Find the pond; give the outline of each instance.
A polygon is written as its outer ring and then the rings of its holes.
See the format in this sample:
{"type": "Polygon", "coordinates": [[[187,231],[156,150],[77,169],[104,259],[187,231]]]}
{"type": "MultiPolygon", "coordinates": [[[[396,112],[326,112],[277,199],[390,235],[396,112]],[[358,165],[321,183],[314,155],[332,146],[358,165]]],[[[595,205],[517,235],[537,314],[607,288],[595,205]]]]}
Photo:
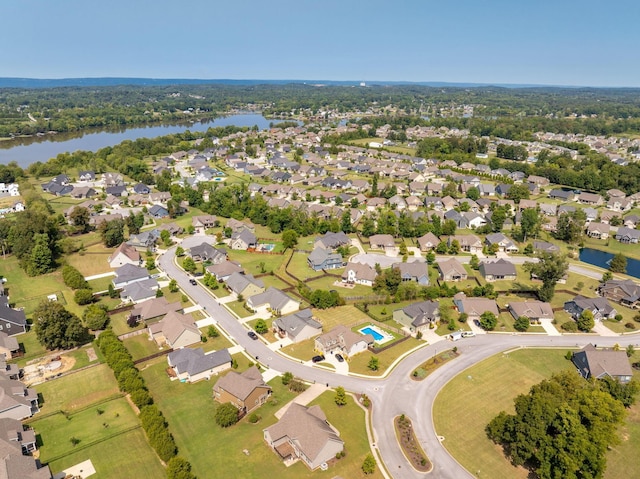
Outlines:
{"type": "MultiPolygon", "coordinates": [[[[603,251],[590,248],[582,248],[580,250],[579,257],[580,261],[596,266],[607,269],[609,268],[609,264],[614,255],[614,254],[603,251]]],[[[640,279],[640,261],[631,258],[627,258],[627,274],[640,279]]]]}
{"type": "Polygon", "coordinates": [[[96,151],[104,147],[116,145],[126,140],[135,140],[139,138],[153,138],[188,131],[205,131],[209,128],[229,126],[249,127],[256,126],[260,129],[267,129],[271,123],[276,124],[284,120],[268,119],[257,113],[238,114],[217,118],[213,120],[174,124],[156,125],[116,129],[103,129],[86,132],[64,133],[39,137],[22,138],[14,141],[0,142],[0,163],[6,164],[15,160],[21,167],[25,168],[38,161],[45,162],[61,153],[72,152],[79,150],[90,151],[96,151]]]}

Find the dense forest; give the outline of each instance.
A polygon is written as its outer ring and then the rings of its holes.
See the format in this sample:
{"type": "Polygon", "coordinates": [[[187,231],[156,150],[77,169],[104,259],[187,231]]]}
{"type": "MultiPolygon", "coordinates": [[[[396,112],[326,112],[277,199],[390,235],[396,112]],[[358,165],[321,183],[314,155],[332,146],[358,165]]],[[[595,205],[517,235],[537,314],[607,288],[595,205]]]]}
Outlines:
{"type": "Polygon", "coordinates": [[[361,87],[326,85],[292,84],[283,85],[228,85],[224,84],[138,85],[45,88],[40,89],[0,88],[0,138],[41,133],[79,131],[87,128],[121,126],[209,118],[232,109],[251,108],[258,109],[269,115],[284,117],[303,114],[308,117],[322,115],[329,111],[341,113],[354,112],[365,115],[373,110],[391,112],[396,116],[413,115],[429,125],[466,128],[477,136],[490,135],[516,139],[528,139],[534,131],[570,132],[603,135],[640,131],[640,89],[552,88],[513,88],[485,87],[465,88],[406,85],[361,87]],[[473,115],[463,115],[462,105],[473,107],[473,115]]]}

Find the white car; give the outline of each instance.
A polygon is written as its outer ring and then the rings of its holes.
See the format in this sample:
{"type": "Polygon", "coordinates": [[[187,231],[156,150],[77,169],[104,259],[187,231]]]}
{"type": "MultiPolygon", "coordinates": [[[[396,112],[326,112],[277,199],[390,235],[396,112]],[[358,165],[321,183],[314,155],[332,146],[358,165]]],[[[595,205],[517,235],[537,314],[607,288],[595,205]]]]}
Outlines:
{"type": "Polygon", "coordinates": [[[471,331],[463,331],[462,333],[462,337],[466,338],[469,337],[475,337],[475,332],[471,331]]]}

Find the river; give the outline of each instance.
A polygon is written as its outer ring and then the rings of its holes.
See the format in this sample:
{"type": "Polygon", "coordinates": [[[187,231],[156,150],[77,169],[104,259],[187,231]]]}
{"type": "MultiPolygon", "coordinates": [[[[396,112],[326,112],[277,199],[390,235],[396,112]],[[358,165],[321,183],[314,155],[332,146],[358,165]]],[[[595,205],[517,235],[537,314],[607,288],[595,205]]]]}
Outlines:
{"type": "Polygon", "coordinates": [[[89,151],[96,151],[104,147],[116,145],[126,140],[135,140],[139,138],[151,138],[187,131],[205,131],[209,128],[233,125],[241,127],[245,126],[250,127],[255,125],[260,129],[268,129],[270,123],[277,123],[285,120],[268,119],[258,113],[248,113],[220,117],[213,120],[179,124],[142,126],[115,130],[102,129],[98,131],[90,132],[63,133],[38,137],[33,137],[7,142],[0,142],[0,163],[6,164],[15,160],[21,167],[25,168],[38,161],[45,162],[61,153],[80,150],[89,151]],[[23,144],[15,144],[19,140],[23,144]]]}
{"type": "MultiPolygon", "coordinates": [[[[603,268],[608,269],[610,260],[615,256],[610,253],[590,248],[581,248],[579,256],[580,261],[603,268]]],[[[640,261],[631,258],[627,258],[627,274],[640,279],[640,261]]]]}

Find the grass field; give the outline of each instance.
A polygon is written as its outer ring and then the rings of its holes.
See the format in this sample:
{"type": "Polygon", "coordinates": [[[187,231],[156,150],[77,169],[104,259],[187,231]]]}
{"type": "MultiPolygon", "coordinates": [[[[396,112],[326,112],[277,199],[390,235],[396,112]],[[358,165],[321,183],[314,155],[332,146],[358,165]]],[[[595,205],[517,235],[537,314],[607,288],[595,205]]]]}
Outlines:
{"type": "Polygon", "coordinates": [[[149,334],[141,334],[139,335],[130,337],[123,340],[123,343],[131,355],[134,361],[157,353],[163,349],[158,347],[155,341],[149,339],[149,334]]]}
{"type": "Polygon", "coordinates": [[[281,351],[285,354],[304,361],[310,360],[313,356],[317,354],[315,351],[315,339],[309,339],[304,341],[303,341],[286,346],[281,351]]]}
{"type": "MultiPolygon", "coordinates": [[[[171,431],[180,450],[180,455],[190,461],[193,467],[193,473],[199,477],[211,477],[210,471],[215,471],[216,477],[249,477],[257,479],[272,477],[276,475],[282,479],[347,477],[354,478],[365,477],[359,469],[368,448],[363,419],[364,413],[352,403],[339,411],[335,405],[331,407],[333,395],[327,394],[318,399],[330,422],[337,427],[346,443],[347,456],[327,471],[310,471],[300,463],[287,468],[263,441],[263,429],[275,423],[274,413],[295,396],[284,388],[277,377],[271,384],[274,391],[269,402],[256,411],[263,419],[256,424],[251,424],[245,419],[231,428],[223,429],[214,424],[214,416],[217,406],[212,397],[213,380],[190,384],[169,381],[164,372],[165,363],[159,363],[144,369],[143,374],[156,402],[166,417],[171,431]],[[244,449],[249,451],[248,456],[243,453],[244,449]]],[[[367,477],[382,477],[375,475],[367,477]]]]}
{"type": "Polygon", "coordinates": [[[323,310],[319,309],[313,309],[313,315],[322,323],[324,332],[328,332],[336,326],[341,324],[349,328],[354,325],[360,322],[369,320],[370,318],[364,313],[352,305],[345,305],[323,310]]]}
{"type": "Polygon", "coordinates": [[[275,271],[280,267],[286,255],[257,253],[235,250],[228,249],[229,259],[240,263],[247,273],[255,275],[261,273],[260,263],[264,263],[264,268],[266,272],[275,271]]]}
{"type": "Polygon", "coordinates": [[[426,346],[425,342],[414,338],[411,338],[375,355],[370,351],[366,351],[356,355],[349,360],[349,368],[350,372],[374,376],[380,376],[387,370],[396,359],[406,352],[418,346],[426,346]],[[367,366],[372,356],[376,356],[379,361],[379,367],[377,371],[371,371],[367,366]]]}
{"type": "Polygon", "coordinates": [[[433,412],[434,423],[437,434],[445,437],[443,444],[454,457],[469,471],[480,471],[479,477],[494,477],[527,478],[527,471],[522,468],[514,468],[503,455],[501,449],[486,437],[484,430],[487,423],[502,410],[513,413],[513,399],[519,394],[527,392],[531,386],[555,373],[572,367],[571,363],[565,359],[566,350],[539,350],[519,350],[506,354],[496,355],[468,369],[453,379],[441,390],[436,399],[433,412]]]}
{"type": "Polygon", "coordinates": [[[85,251],[75,253],[66,257],[67,263],[79,270],[85,277],[104,273],[111,272],[112,270],[109,265],[108,258],[115,249],[105,247],[102,243],[93,245],[88,246],[85,251]]]}

